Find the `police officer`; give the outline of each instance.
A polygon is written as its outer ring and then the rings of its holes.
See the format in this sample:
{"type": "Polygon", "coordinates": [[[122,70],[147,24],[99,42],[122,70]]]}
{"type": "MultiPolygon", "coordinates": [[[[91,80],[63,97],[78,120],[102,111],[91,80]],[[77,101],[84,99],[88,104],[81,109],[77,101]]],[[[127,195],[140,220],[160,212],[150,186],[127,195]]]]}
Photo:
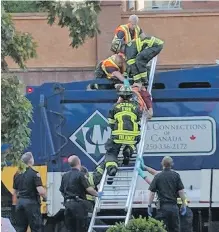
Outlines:
{"type": "MultiPolygon", "coordinates": [[[[129,159],[132,155],[134,151],[136,146],[140,140],[140,122],[142,113],[139,106],[136,102],[132,101],[132,89],[127,86],[122,86],[117,94],[122,98],[122,102],[116,103],[109,113],[108,121],[110,126],[112,130],[112,133],[110,138],[107,142],[105,146],[106,150],[105,161],[107,172],[109,176],[115,176],[117,171],[118,163],[117,159],[121,148],[123,151],[123,157],[124,155],[123,164],[127,166],[129,159]]],[[[112,184],[114,178],[108,178],[107,184],[112,184]]]]}
{"type": "Polygon", "coordinates": [[[39,173],[32,168],[34,164],[34,160],[33,156],[31,152],[28,152],[23,155],[21,159],[26,166],[26,171],[15,175],[13,184],[14,194],[16,194],[18,199],[16,207],[16,220],[17,224],[16,229],[17,232],[26,232],[29,224],[32,232],[42,232],[42,219],[40,209],[40,196],[42,196],[45,200],[46,196],[46,192],[42,185],[42,181],[39,173]]]}
{"type": "Polygon", "coordinates": [[[148,215],[152,217],[152,209],[151,205],[154,199],[156,191],[158,195],[157,212],[156,219],[163,220],[168,232],[180,232],[179,213],[177,202],[177,198],[179,195],[182,200],[182,205],[180,211],[182,216],[186,214],[186,205],[185,200],[186,200],[184,192],[184,187],[179,174],[170,169],[173,165],[173,161],[171,157],[165,156],[162,161],[163,171],[156,174],[149,187],[149,196],[148,215]]]}
{"type": "MultiPolygon", "coordinates": [[[[85,174],[86,178],[87,178],[89,183],[96,191],[98,190],[97,187],[101,181],[104,170],[104,166],[105,166],[104,162],[95,168],[95,169],[93,173],[92,172],[88,172],[87,168],[83,166],[81,168],[81,172],[85,174]]],[[[92,216],[93,210],[95,203],[95,197],[89,194],[87,194],[86,197],[87,201],[86,203],[88,211],[88,220],[87,227],[89,227],[90,221],[92,216]]],[[[96,224],[101,225],[105,225],[101,220],[97,219],[96,220],[96,224]]],[[[95,229],[96,232],[101,231],[103,231],[100,229],[95,229]]]]}
{"type": "Polygon", "coordinates": [[[102,193],[98,193],[94,188],[90,186],[87,179],[81,171],[81,160],[75,155],[73,155],[68,158],[68,162],[72,168],[72,169],[63,175],[61,183],[60,190],[64,198],[65,213],[65,222],[66,226],[69,231],[80,232],[86,232],[86,222],[88,214],[87,210],[86,199],[86,191],[93,196],[100,197],[102,193]]]}

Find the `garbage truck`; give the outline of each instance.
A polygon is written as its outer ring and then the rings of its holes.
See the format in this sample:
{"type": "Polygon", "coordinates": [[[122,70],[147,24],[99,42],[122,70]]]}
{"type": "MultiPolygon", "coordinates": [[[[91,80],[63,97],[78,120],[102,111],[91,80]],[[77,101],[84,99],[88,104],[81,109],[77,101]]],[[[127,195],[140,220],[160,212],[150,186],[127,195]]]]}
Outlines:
{"type": "MultiPolygon", "coordinates": [[[[219,184],[219,65],[214,66],[200,67],[170,71],[156,72],[154,80],[152,93],[153,101],[154,117],[148,122],[143,155],[145,164],[157,170],[161,170],[161,161],[164,156],[169,155],[174,159],[174,168],[180,175],[184,184],[190,207],[194,214],[194,229],[207,227],[209,219],[209,211],[213,221],[219,221],[216,217],[219,213],[219,196],[218,192],[219,184]]],[[[108,113],[112,106],[116,102],[118,97],[114,89],[102,90],[89,90],[91,84],[103,82],[106,86],[109,81],[94,80],[69,83],[45,83],[40,86],[27,86],[27,97],[33,105],[33,121],[30,125],[31,131],[31,146],[27,149],[33,153],[35,161],[35,169],[39,171],[47,191],[47,203],[42,202],[42,212],[45,217],[45,225],[53,231],[62,231],[58,229],[63,220],[63,199],[59,191],[62,174],[70,169],[67,160],[70,155],[75,154],[81,159],[83,165],[87,167],[89,171],[93,171],[97,165],[103,161],[106,152],[104,145],[112,133],[107,120],[108,113]]],[[[148,200],[148,185],[139,177],[137,181],[133,203],[133,214],[146,216],[146,211],[148,200]]],[[[6,199],[11,197],[13,176],[16,171],[16,167],[7,166],[2,170],[2,185],[6,199]]],[[[105,211],[117,211],[116,207],[109,206],[105,211]]],[[[117,195],[122,194],[122,188],[115,190],[117,195]]]]}

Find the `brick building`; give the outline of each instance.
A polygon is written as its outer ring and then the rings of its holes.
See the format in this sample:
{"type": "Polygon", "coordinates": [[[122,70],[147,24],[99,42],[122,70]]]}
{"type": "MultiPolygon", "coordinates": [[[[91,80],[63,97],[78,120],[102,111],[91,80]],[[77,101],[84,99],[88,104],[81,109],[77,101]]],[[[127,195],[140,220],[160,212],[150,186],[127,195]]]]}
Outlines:
{"type": "MultiPolygon", "coordinates": [[[[93,71],[97,63],[102,59],[111,54],[109,50],[114,31],[116,26],[122,23],[126,23],[130,14],[134,13],[138,15],[140,19],[140,25],[147,34],[154,35],[161,38],[165,41],[165,47],[162,53],[159,57],[159,69],[169,69],[188,66],[215,64],[215,60],[219,58],[219,8],[195,9],[182,10],[178,9],[172,10],[162,10],[128,12],[124,12],[122,2],[110,1],[110,2],[102,1],[102,10],[99,16],[99,23],[101,34],[92,39],[88,39],[84,45],[77,49],[73,49],[69,46],[70,42],[67,29],[56,26],[49,26],[45,14],[38,13],[34,14],[14,14],[13,17],[17,30],[31,33],[38,44],[37,52],[39,58],[27,62],[28,72],[24,72],[18,71],[18,67],[8,58],[9,67],[13,70],[18,72],[26,84],[38,85],[44,82],[58,81],[65,82],[80,80],[93,79],[93,71]]],[[[188,5],[192,8],[192,3],[184,3],[188,5]]]]}

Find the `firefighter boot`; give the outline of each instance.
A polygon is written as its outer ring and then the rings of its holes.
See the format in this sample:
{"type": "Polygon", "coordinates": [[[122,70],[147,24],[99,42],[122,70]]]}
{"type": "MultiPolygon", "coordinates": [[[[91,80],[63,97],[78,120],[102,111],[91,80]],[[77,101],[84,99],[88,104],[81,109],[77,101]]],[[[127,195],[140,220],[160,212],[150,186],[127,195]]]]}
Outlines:
{"type": "Polygon", "coordinates": [[[108,176],[111,176],[107,178],[107,183],[108,185],[112,185],[113,181],[113,177],[116,175],[117,171],[117,167],[115,166],[111,166],[107,167],[107,172],[108,176]]]}
{"type": "Polygon", "coordinates": [[[123,150],[123,155],[124,159],[123,160],[123,165],[128,165],[131,157],[132,157],[132,156],[134,152],[134,148],[131,146],[126,146],[123,150]]]}

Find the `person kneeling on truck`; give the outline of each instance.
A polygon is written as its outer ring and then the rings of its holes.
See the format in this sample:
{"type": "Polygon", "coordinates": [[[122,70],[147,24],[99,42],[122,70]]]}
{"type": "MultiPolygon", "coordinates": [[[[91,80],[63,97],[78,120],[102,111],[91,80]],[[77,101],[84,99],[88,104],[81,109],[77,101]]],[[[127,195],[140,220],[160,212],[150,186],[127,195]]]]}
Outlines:
{"type": "MultiPolygon", "coordinates": [[[[107,172],[109,176],[115,176],[117,172],[118,164],[117,160],[121,147],[123,150],[122,152],[124,157],[123,164],[128,165],[129,159],[132,155],[135,149],[135,146],[139,143],[140,139],[140,121],[142,113],[138,104],[131,100],[133,93],[131,88],[127,86],[122,86],[118,92],[119,96],[122,98],[122,102],[116,103],[109,113],[108,121],[112,131],[111,137],[110,138],[105,145],[106,150],[105,161],[107,172]]],[[[108,184],[112,184],[113,181],[111,177],[108,181],[108,184]]]]}
{"type": "Polygon", "coordinates": [[[93,89],[112,89],[114,88],[114,84],[123,82],[125,78],[123,74],[126,68],[124,56],[117,54],[115,54],[100,62],[97,66],[95,71],[95,75],[96,79],[108,79],[112,81],[112,85],[100,84],[95,84],[90,87],[93,89]]]}
{"type": "MultiPolygon", "coordinates": [[[[97,185],[98,186],[102,178],[102,177],[104,170],[105,164],[104,162],[95,168],[94,172],[88,172],[87,168],[83,166],[81,166],[81,172],[86,175],[84,176],[87,178],[90,185],[92,187],[97,191],[98,191],[97,185]]],[[[88,212],[87,230],[88,230],[94,207],[95,203],[95,197],[89,194],[87,194],[86,197],[87,199],[86,204],[88,212]]],[[[96,218],[96,223],[99,225],[105,225],[101,220],[97,219],[96,218]]],[[[96,232],[101,231],[103,231],[100,229],[95,229],[96,232]]]]}
{"type": "MultiPolygon", "coordinates": [[[[186,206],[186,210],[185,214],[180,213],[180,232],[193,232],[193,214],[192,210],[188,207],[188,202],[186,198],[185,202],[186,206]]],[[[143,171],[146,171],[150,173],[150,174],[154,176],[159,173],[159,172],[154,169],[150,167],[145,165],[142,157],[140,160],[140,167],[138,168],[138,172],[139,176],[141,176],[149,185],[151,184],[151,180],[147,177],[147,174],[143,171]]],[[[177,198],[177,203],[179,207],[181,210],[182,202],[181,198],[177,198]]]]}
{"type": "MultiPolygon", "coordinates": [[[[151,96],[147,90],[142,84],[143,83],[134,83],[132,86],[133,96],[133,100],[137,102],[139,104],[141,111],[146,111],[148,119],[151,119],[153,115],[153,111],[152,104],[151,96]]],[[[116,89],[122,88],[120,87],[122,86],[121,84],[117,84],[115,85],[116,89]]],[[[121,97],[120,96],[117,102],[118,103],[119,103],[123,101],[121,97]]]]}

